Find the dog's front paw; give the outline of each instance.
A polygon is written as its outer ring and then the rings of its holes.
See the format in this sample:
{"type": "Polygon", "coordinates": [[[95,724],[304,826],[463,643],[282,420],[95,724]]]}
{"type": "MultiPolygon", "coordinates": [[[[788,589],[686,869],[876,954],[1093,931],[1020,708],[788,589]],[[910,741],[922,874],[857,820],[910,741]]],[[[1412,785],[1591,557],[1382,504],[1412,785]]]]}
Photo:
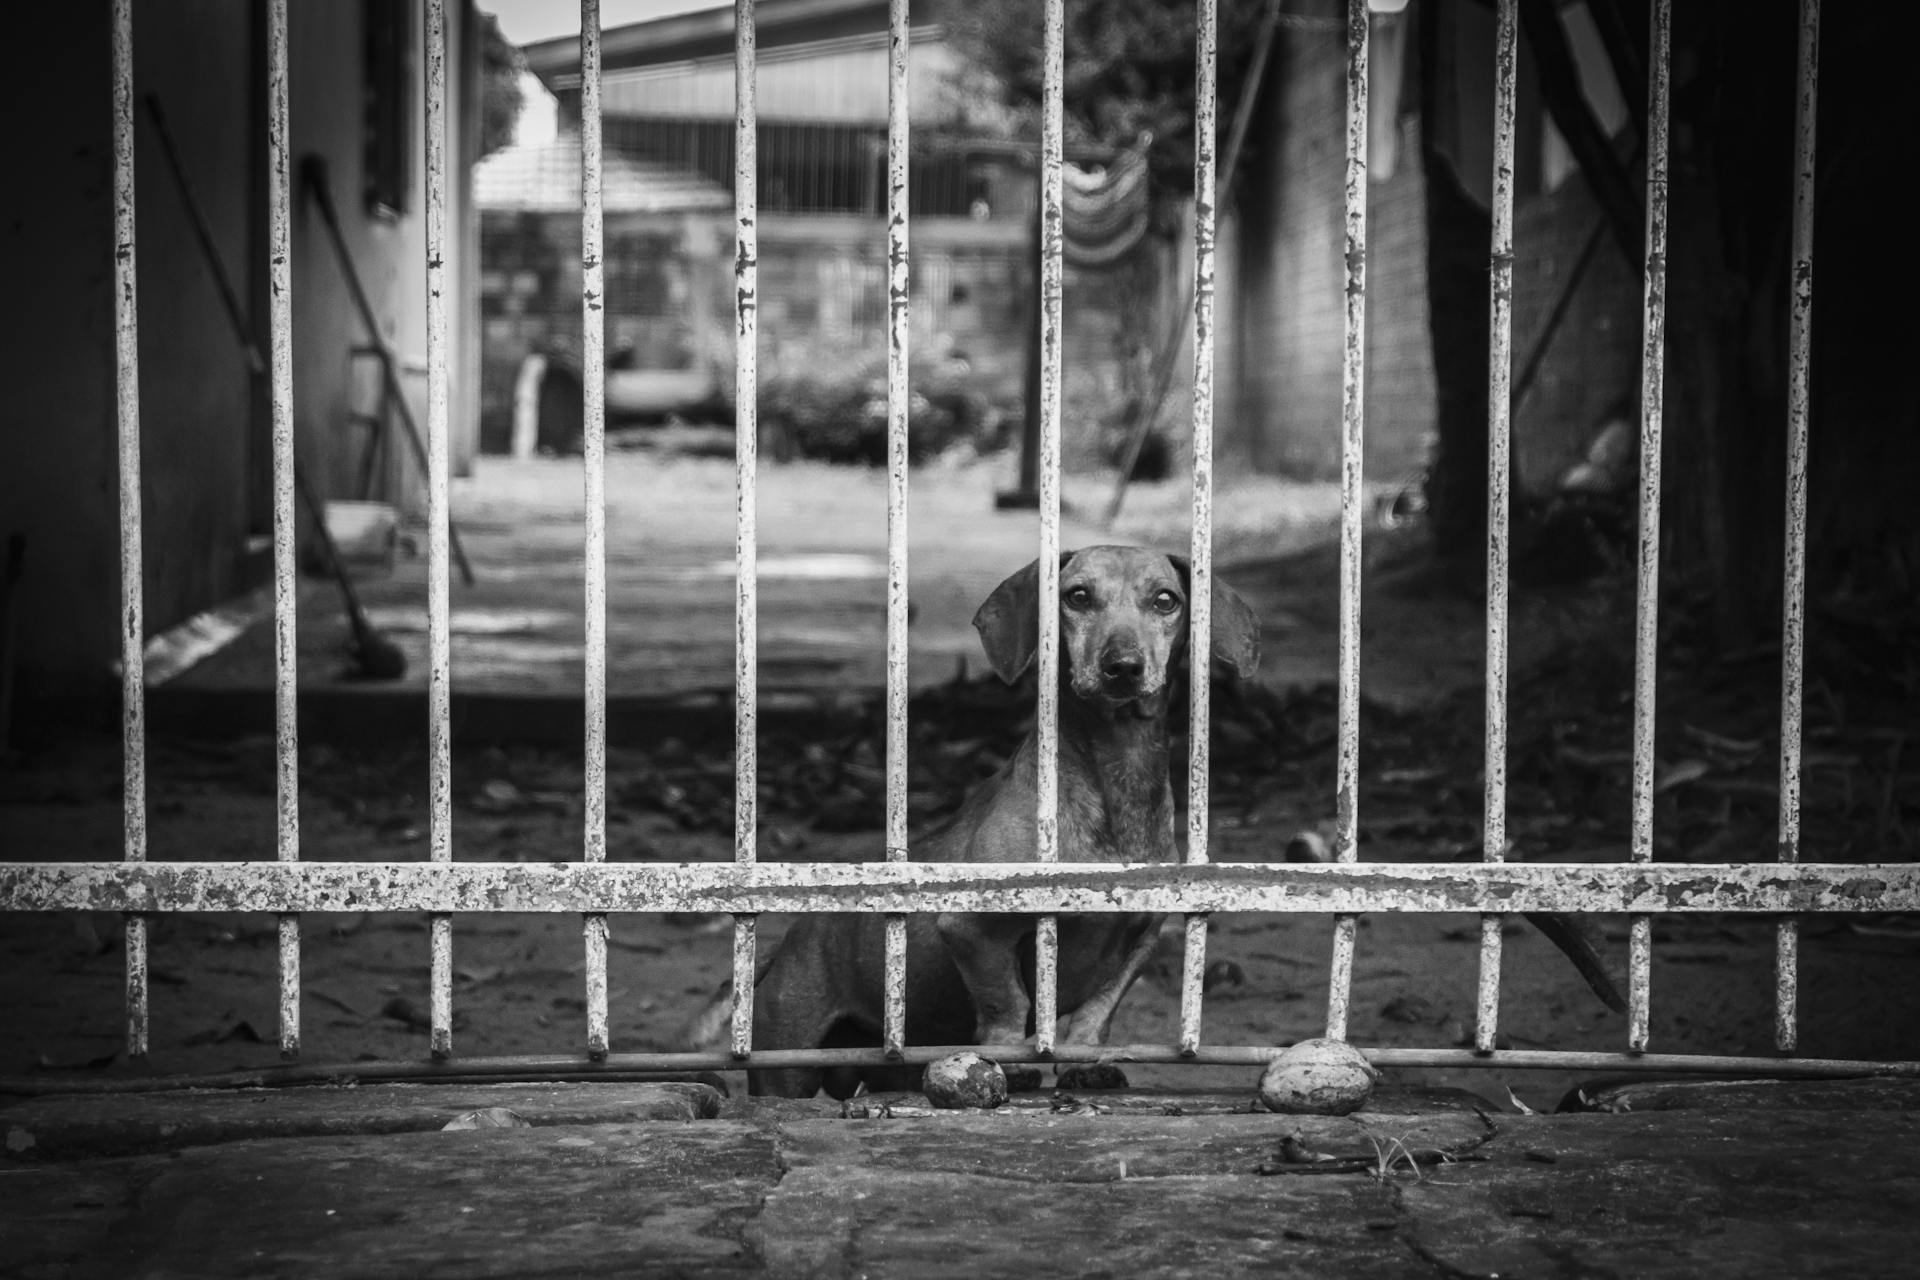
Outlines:
{"type": "Polygon", "coordinates": [[[1023,1019],[1017,1022],[1011,1021],[979,1024],[976,1028],[975,1044],[985,1046],[1015,1046],[1023,1044],[1029,1039],[1023,1019]]]}

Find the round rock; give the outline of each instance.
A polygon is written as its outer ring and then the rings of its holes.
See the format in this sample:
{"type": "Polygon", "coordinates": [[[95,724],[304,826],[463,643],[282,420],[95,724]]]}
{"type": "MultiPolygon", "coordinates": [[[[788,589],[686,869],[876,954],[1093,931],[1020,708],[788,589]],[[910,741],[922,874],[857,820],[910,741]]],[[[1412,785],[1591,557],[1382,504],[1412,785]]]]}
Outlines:
{"type": "Polygon", "coordinates": [[[994,1109],[1005,1103],[1009,1093],[1007,1078],[999,1064],[970,1051],[960,1051],[937,1060],[927,1066],[922,1089],[933,1106],[945,1109],[994,1109]]]}
{"type": "Polygon", "coordinates": [[[1359,1109],[1368,1099],[1379,1073],[1356,1048],[1333,1039],[1312,1039],[1295,1044],[1269,1063],[1259,1083],[1259,1100],[1271,1111],[1292,1114],[1345,1115],[1359,1109]]]}

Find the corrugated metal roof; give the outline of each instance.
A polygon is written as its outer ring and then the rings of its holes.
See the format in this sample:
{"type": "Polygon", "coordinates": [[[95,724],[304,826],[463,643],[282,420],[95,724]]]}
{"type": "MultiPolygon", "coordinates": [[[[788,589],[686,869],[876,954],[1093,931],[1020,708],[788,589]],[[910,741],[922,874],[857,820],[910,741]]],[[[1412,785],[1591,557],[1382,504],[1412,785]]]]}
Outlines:
{"type": "MultiPolygon", "coordinates": [[[[551,142],[503,149],[484,158],[473,172],[474,199],[481,210],[516,212],[577,212],[581,206],[581,170],[579,140],[565,132],[551,142]]],[[[609,152],[604,156],[602,174],[603,210],[608,213],[672,213],[732,208],[731,193],[695,172],[625,158],[609,152]]]]}

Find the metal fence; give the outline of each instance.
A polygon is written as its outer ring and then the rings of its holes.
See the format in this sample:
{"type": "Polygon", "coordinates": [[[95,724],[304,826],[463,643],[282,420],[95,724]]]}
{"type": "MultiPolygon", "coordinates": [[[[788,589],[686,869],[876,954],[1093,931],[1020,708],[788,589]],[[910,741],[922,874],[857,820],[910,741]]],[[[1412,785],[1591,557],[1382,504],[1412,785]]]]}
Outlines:
{"type": "MultiPolygon", "coordinates": [[[[1193,680],[1186,861],[1175,865],[1059,864],[1056,777],[1063,258],[1063,0],[1044,0],[1037,843],[1031,863],[962,866],[913,862],[907,831],[908,0],[890,3],[887,241],[889,498],[886,860],[853,865],[757,864],[755,527],[757,337],[755,41],[753,0],[736,0],[736,391],[737,419],[736,831],[732,864],[611,865],[606,862],[607,661],[600,24],[597,0],[581,0],[584,380],[585,389],[585,843],[578,862],[546,865],[453,863],[449,689],[446,0],[426,0],[430,856],[425,864],[301,862],[298,835],[286,0],[268,5],[272,422],[275,514],[277,860],[245,863],[146,863],[131,0],[113,5],[115,262],[122,521],[125,860],[119,863],[16,863],[0,867],[0,909],[125,912],[127,1043],[131,1055],[148,1048],[148,917],[179,912],[275,912],[279,919],[281,1052],[289,1060],[300,1048],[301,918],[306,912],[425,911],[431,918],[431,1055],[452,1059],[454,916],[487,912],[583,912],[588,1043],[583,1056],[454,1061],[445,1066],[474,1074],[540,1074],[928,1061],[953,1047],[906,1044],[906,917],[910,912],[1023,912],[1037,916],[1036,1041],[1031,1046],[995,1046],[1003,1061],[1087,1060],[1110,1054],[1140,1062],[1261,1063],[1276,1050],[1206,1043],[1201,1005],[1208,919],[1216,911],[1329,913],[1334,917],[1327,1035],[1345,1038],[1357,928],[1362,912],[1478,912],[1482,918],[1478,1010],[1473,1049],[1369,1049],[1378,1063],[1412,1065],[1758,1071],[1770,1074],[1920,1073],[1920,1064],[1648,1054],[1652,919],[1657,914],[1750,913],[1778,916],[1776,1041],[1782,1051],[1797,1047],[1797,915],[1920,910],[1920,864],[1805,865],[1798,863],[1814,124],[1819,0],[1801,0],[1792,292],[1780,817],[1777,859],[1743,864],[1653,863],[1654,703],[1664,339],[1670,0],[1654,0],[1646,172],[1647,215],[1630,861],[1548,866],[1505,862],[1516,0],[1499,0],[1493,196],[1484,857],[1480,864],[1357,864],[1368,16],[1366,0],[1350,0],[1347,19],[1345,387],[1342,456],[1336,861],[1325,865],[1208,863],[1209,684],[1193,680]],[[1545,1052],[1496,1049],[1502,928],[1509,914],[1529,911],[1630,913],[1630,1022],[1624,1052],[1545,1052]],[[751,1042],[756,924],[760,912],[878,911],[887,917],[884,1042],[872,1049],[758,1049],[751,1042]],[[607,945],[610,913],[687,911],[731,913],[734,993],[731,1046],[721,1052],[613,1053],[608,1030],[607,945]],[[1167,912],[1185,915],[1180,1015],[1176,1044],[1055,1045],[1057,916],[1063,912],[1167,912]]],[[[1210,648],[1216,145],[1216,0],[1196,0],[1192,651],[1210,648]]],[[[406,1071],[406,1064],[355,1064],[354,1074],[406,1071]]]]}

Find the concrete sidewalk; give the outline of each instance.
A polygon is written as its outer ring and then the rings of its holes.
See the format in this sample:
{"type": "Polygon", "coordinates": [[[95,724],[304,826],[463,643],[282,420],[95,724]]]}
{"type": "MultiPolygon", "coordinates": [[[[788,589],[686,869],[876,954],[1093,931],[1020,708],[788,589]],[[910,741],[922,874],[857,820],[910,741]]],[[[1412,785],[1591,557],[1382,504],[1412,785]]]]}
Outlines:
{"type": "MultiPolygon", "coordinates": [[[[734,671],[734,477],[729,461],[625,452],[608,458],[609,704],[615,742],[731,733],[734,671]]],[[[584,673],[582,480],[579,459],[483,460],[476,476],[455,486],[454,513],[479,581],[453,585],[451,625],[455,735],[466,741],[575,742],[579,739],[584,673]]],[[[874,696],[886,683],[886,475],[862,469],[797,464],[767,468],[759,477],[758,691],[766,717],[817,714],[820,699],[874,696]]],[[[1262,681],[1277,688],[1331,685],[1338,658],[1337,488],[1246,475],[1223,479],[1215,501],[1216,563],[1263,620],[1262,681]]],[[[1039,534],[1033,511],[996,512],[992,499],[1006,479],[991,461],[921,467],[911,477],[909,683],[918,690],[986,669],[970,619],[996,584],[1034,556],[1039,534]]],[[[379,739],[424,732],[427,631],[425,565],[419,556],[402,556],[391,573],[362,574],[357,588],[376,627],[407,655],[405,678],[378,683],[352,678],[344,655],[349,633],[336,590],[327,581],[305,581],[297,626],[302,737],[379,739]]],[[[1482,608],[1475,600],[1396,582],[1395,567],[1425,549],[1420,535],[1370,539],[1363,611],[1363,696],[1391,707],[1426,704],[1481,681],[1484,653],[1482,608]]],[[[223,649],[151,694],[155,723],[207,733],[260,731],[272,723],[272,620],[264,616],[223,649]]],[[[1108,480],[1068,476],[1061,544],[1068,548],[1115,541],[1184,552],[1191,536],[1187,481],[1135,486],[1117,526],[1108,531],[1074,514],[1104,509],[1108,480]]],[[[1514,670],[1552,649],[1572,624],[1565,606],[1523,596],[1514,602],[1514,670]]]]}
{"type": "Polygon", "coordinates": [[[1641,1276],[1730,1277],[1906,1274],[1920,1229],[1920,1084],[1871,1082],[1638,1085],[1601,1098],[1614,1112],[1495,1116],[1474,1094],[1383,1087],[1364,1113],[1342,1119],[1247,1113],[1247,1096],[1025,1093],[997,1113],[930,1112],[918,1095],[891,1095],[892,1116],[842,1118],[839,1104],[727,1098],[704,1084],[443,1085],[39,1099],[0,1109],[0,1271],[31,1276],[751,1276],[1641,1276]],[[487,1109],[513,1127],[445,1132],[450,1118],[487,1109]]]}
{"type": "MultiPolygon", "coordinates": [[[[734,476],[731,461],[620,452],[609,456],[607,518],[610,694],[656,699],[731,688],[734,668],[734,476]]],[[[454,518],[478,577],[474,587],[453,583],[453,667],[456,693],[580,698],[583,678],[583,483],[580,459],[486,460],[454,490],[454,518]]],[[[758,480],[759,679],[765,691],[884,685],[887,529],[885,472],[792,463],[764,468],[758,480]]],[[[970,617],[993,587],[1036,554],[1037,513],[993,509],[1001,468],[979,462],[921,467],[910,478],[911,678],[917,686],[948,680],[961,660],[982,667],[970,617]]],[[[362,574],[358,587],[372,622],[407,653],[410,671],[398,685],[343,682],[344,615],[331,584],[309,581],[299,616],[300,684],[369,693],[424,689],[427,663],[424,552],[401,558],[391,574],[362,574]]],[[[1221,502],[1222,550],[1294,551],[1325,540],[1337,516],[1338,494],[1327,486],[1258,479],[1221,502]]],[[[1061,534],[1065,548],[1107,541],[1154,543],[1179,551],[1189,543],[1185,482],[1143,488],[1111,534],[1070,514],[1104,502],[1105,490],[1094,481],[1076,481],[1061,534]]],[[[264,622],[175,682],[182,689],[272,688],[271,624],[264,622]]]]}

